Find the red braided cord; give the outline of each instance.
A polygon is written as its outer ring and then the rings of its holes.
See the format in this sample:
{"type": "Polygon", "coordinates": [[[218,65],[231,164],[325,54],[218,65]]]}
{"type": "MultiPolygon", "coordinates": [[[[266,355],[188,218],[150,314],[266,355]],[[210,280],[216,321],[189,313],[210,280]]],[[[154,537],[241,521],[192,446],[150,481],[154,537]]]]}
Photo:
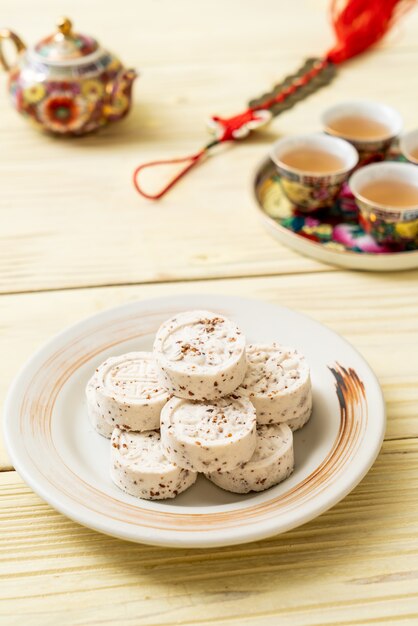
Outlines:
{"type": "Polygon", "coordinates": [[[135,187],[139,194],[148,199],[155,200],[159,199],[166,193],[190,170],[205,156],[210,148],[218,143],[218,141],[213,141],[197,153],[193,155],[179,158],[160,160],[153,161],[142,164],[135,169],[133,173],[133,182],[135,187]],[[140,172],[147,168],[159,165],[164,165],[180,163],[184,163],[187,162],[187,165],[182,169],[159,191],[153,194],[145,192],[140,185],[139,179],[138,177],[140,172]]]}
{"type": "Polygon", "coordinates": [[[201,150],[195,154],[185,157],[152,161],[142,164],[135,169],[133,175],[133,182],[135,187],[139,194],[148,199],[155,200],[159,199],[164,195],[189,171],[204,157],[213,146],[229,141],[235,141],[237,138],[234,133],[250,122],[257,119],[256,113],[259,111],[268,110],[275,104],[283,101],[290,96],[298,89],[305,86],[309,81],[316,77],[323,68],[328,64],[328,60],[322,60],[313,68],[295,79],[292,84],[287,87],[270,99],[255,107],[250,107],[243,112],[230,118],[221,118],[217,116],[212,117],[212,120],[218,124],[221,131],[216,139],[208,144],[201,150]],[[161,165],[175,164],[177,163],[187,163],[187,165],[182,169],[165,185],[157,192],[153,194],[144,191],[140,184],[139,177],[140,172],[150,167],[161,165]]]}

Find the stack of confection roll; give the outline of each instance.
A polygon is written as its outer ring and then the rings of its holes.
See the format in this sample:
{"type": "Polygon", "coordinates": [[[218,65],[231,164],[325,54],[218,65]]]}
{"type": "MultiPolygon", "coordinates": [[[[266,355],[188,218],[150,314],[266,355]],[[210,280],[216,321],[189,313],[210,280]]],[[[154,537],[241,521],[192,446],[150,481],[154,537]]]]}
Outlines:
{"type": "Polygon", "coordinates": [[[295,350],[277,344],[263,345],[246,345],[245,337],[236,324],[222,315],[206,311],[182,312],[161,325],[156,335],[153,352],[133,352],[108,359],[97,369],[87,385],[86,394],[90,419],[97,432],[111,440],[111,477],[117,486],[131,495],[147,499],[173,498],[193,484],[200,472],[221,488],[236,493],[264,490],[286,479],[294,469],[293,431],[303,427],[309,419],[312,411],[312,395],[309,368],[304,357],[295,350]]]}

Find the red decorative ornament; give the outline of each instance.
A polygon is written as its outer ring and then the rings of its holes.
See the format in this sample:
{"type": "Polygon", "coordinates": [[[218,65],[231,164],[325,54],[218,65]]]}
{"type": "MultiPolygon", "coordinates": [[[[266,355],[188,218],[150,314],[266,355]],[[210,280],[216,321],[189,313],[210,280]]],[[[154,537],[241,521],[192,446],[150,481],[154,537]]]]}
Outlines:
{"type": "Polygon", "coordinates": [[[415,4],[415,0],[331,0],[331,19],[336,37],[336,45],[322,58],[308,59],[298,71],[274,87],[272,91],[250,102],[248,107],[244,112],[230,118],[212,117],[209,124],[215,134],[215,138],[195,154],[180,158],[153,161],[141,165],[134,170],[133,180],[137,191],[146,198],[155,200],[161,198],[189,171],[207,156],[211,148],[221,143],[239,140],[247,136],[251,131],[268,122],[275,116],[292,106],[332,80],[336,72],[336,66],[367,50],[381,39],[397,19],[415,4]],[[144,169],[167,164],[186,164],[175,177],[155,193],[148,193],[143,190],[139,182],[139,175],[144,169]]]}

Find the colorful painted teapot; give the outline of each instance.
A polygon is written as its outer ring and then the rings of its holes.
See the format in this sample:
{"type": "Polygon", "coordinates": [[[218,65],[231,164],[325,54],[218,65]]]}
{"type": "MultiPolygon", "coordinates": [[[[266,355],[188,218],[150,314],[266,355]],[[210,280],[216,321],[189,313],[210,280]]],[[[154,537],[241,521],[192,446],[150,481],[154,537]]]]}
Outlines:
{"type": "Polygon", "coordinates": [[[9,73],[9,88],[13,104],[18,111],[39,128],[61,135],[81,135],[97,129],[126,115],[130,109],[132,84],[137,75],[134,69],[125,69],[115,56],[102,48],[94,38],[72,31],[72,23],[68,18],[62,18],[59,22],[55,33],[42,40],[32,48],[28,48],[16,34],[6,29],[0,30],[0,63],[9,73]],[[13,41],[18,54],[16,64],[10,67],[4,53],[3,44],[7,40],[13,41]]]}

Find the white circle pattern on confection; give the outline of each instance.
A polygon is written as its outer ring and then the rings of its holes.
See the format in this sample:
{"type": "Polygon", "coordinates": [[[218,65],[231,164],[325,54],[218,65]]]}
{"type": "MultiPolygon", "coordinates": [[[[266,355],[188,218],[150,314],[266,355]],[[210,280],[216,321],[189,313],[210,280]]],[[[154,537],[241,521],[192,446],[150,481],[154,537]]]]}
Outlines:
{"type": "MultiPolygon", "coordinates": [[[[169,361],[180,361],[185,364],[210,367],[218,367],[241,352],[241,342],[237,340],[237,328],[230,320],[202,311],[202,315],[196,319],[186,319],[173,326],[167,333],[162,343],[162,352],[169,361]]],[[[178,316],[181,321],[182,316],[178,316]]]]}
{"type": "Polygon", "coordinates": [[[140,399],[145,400],[162,395],[166,394],[165,390],[158,381],[156,367],[153,358],[148,359],[141,356],[141,358],[132,357],[119,363],[111,361],[103,373],[103,384],[107,391],[113,393],[119,397],[123,397],[124,401],[134,401],[140,399]]]}
{"type": "Polygon", "coordinates": [[[273,343],[271,346],[263,346],[258,350],[254,350],[254,346],[249,345],[247,349],[247,356],[248,366],[246,375],[243,384],[244,388],[248,387],[253,393],[278,393],[291,388],[296,385],[299,380],[308,376],[309,370],[304,357],[297,353],[297,351],[289,348],[284,348],[273,343]]]}

